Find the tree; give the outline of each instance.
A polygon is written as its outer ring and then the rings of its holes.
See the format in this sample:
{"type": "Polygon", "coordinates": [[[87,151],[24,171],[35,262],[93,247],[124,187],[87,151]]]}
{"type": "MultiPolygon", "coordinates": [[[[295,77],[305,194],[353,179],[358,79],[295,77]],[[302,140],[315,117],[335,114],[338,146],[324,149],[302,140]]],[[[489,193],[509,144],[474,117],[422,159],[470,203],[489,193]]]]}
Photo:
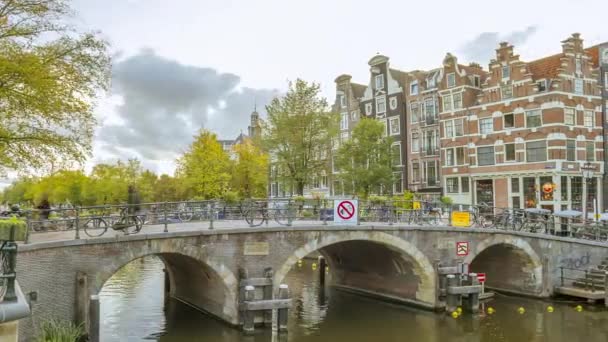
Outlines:
{"type": "Polygon", "coordinates": [[[351,139],[343,143],[337,152],[337,165],[340,172],[339,177],[343,180],[345,184],[352,184],[355,193],[367,198],[373,191],[382,187],[392,189],[393,179],[391,144],[391,139],[386,136],[386,128],[384,124],[376,120],[363,118],[356,126],[353,131],[351,139]]]}
{"type": "Polygon", "coordinates": [[[180,194],[180,190],[179,185],[177,179],[166,174],[162,174],[159,178],[154,189],[154,195],[155,201],[159,201],[163,202],[168,201],[177,201],[183,199],[180,194]]]}
{"type": "Polygon", "coordinates": [[[323,150],[329,150],[332,139],[337,135],[339,118],[338,114],[328,112],[327,101],[320,96],[320,88],[318,84],[305,82],[299,79],[294,83],[290,83],[289,89],[286,95],[280,98],[275,98],[267,107],[268,118],[264,124],[264,144],[272,157],[273,165],[279,169],[279,180],[285,185],[293,188],[296,194],[303,195],[304,187],[310,183],[313,177],[327,168],[327,162],[319,157],[323,150]]]}
{"type": "Polygon", "coordinates": [[[268,157],[259,147],[255,145],[251,139],[245,139],[242,143],[234,146],[234,150],[237,159],[232,171],[232,181],[233,189],[238,192],[241,197],[246,198],[258,197],[258,198],[267,196],[268,176],[268,157]]]}
{"type": "Polygon", "coordinates": [[[158,183],[158,176],[153,172],[149,170],[145,170],[137,177],[136,188],[140,196],[142,202],[147,203],[153,202],[155,199],[155,189],[158,183]]]}
{"type": "Polygon", "coordinates": [[[95,119],[93,113],[93,102],[99,91],[107,89],[109,83],[110,65],[106,42],[91,33],[80,34],[64,24],[66,15],[71,11],[64,0],[5,0],[0,3],[0,104],[0,172],[12,169],[23,171],[45,167],[52,169],[75,162],[82,162],[90,152],[95,119]]]}
{"type": "MultiPolygon", "coordinates": [[[[125,203],[127,200],[127,190],[129,185],[136,185],[140,176],[143,171],[140,162],[136,159],[131,159],[125,162],[118,160],[115,165],[109,164],[98,164],[94,166],[90,176],[91,180],[91,185],[87,188],[87,192],[94,191],[97,204],[108,204],[125,203]]],[[[90,193],[85,196],[90,197],[90,193]]]]}
{"type": "Polygon", "coordinates": [[[189,148],[177,161],[176,175],[184,184],[188,191],[186,195],[204,199],[209,199],[220,198],[224,192],[228,190],[231,178],[230,173],[231,162],[226,152],[224,151],[215,134],[207,130],[201,130],[189,148]]]}

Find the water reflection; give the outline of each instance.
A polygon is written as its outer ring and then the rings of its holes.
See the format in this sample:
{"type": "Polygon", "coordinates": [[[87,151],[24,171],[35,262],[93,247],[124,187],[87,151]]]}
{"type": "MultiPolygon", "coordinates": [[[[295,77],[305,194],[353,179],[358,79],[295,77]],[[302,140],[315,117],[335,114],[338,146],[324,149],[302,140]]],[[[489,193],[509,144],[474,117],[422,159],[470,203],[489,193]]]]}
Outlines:
{"type": "Polygon", "coordinates": [[[151,257],[129,264],[109,280],[101,293],[103,323],[101,335],[102,341],[144,341],[148,340],[172,342],[199,341],[237,342],[291,342],[380,341],[385,342],[420,341],[427,342],[460,341],[464,342],[525,341],[574,341],[603,342],[608,341],[608,312],[603,308],[584,305],[585,309],[582,313],[574,310],[575,304],[562,304],[502,296],[484,305],[493,307],[496,311],[494,315],[482,314],[476,316],[464,315],[457,319],[445,315],[379,302],[375,300],[319,286],[318,271],[311,268],[312,261],[304,261],[301,267],[296,266],[286,279],[294,296],[294,305],[289,323],[289,334],[273,336],[269,329],[258,329],[255,335],[247,336],[177,301],[169,301],[163,311],[163,264],[159,259],[151,257]],[[550,304],[556,308],[553,313],[546,312],[546,307],[550,304]],[[523,315],[516,312],[520,306],[527,310],[523,315]]]}

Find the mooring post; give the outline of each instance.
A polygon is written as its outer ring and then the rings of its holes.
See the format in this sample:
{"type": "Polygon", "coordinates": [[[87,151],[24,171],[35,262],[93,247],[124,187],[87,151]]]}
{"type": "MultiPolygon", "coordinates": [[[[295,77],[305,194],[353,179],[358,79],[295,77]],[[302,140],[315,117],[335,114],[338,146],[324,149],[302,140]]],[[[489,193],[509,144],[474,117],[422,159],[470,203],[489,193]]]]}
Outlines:
{"type": "Polygon", "coordinates": [[[449,293],[449,288],[458,286],[458,278],[453,274],[449,274],[445,277],[447,278],[446,299],[446,311],[451,312],[452,312],[457,309],[457,307],[459,304],[459,295],[449,293]]]}
{"type": "MultiPolygon", "coordinates": [[[[278,325],[279,331],[287,331],[288,315],[288,308],[282,308],[277,310],[278,312],[277,317],[278,315],[278,325]]],[[[288,285],[284,284],[279,285],[279,299],[289,299],[289,290],[288,285]]]]}
{"type": "Polygon", "coordinates": [[[169,276],[168,271],[165,267],[163,270],[164,276],[164,307],[165,311],[167,309],[167,305],[170,299],[170,290],[171,292],[170,285],[170,280],[169,276]]]}
{"type": "MultiPolygon", "coordinates": [[[[273,285],[267,285],[263,287],[263,300],[273,300],[273,285]]],[[[263,315],[264,319],[264,324],[267,326],[272,326],[273,320],[272,310],[266,310],[263,315]]],[[[264,276],[269,279],[269,283],[272,284],[272,280],[274,276],[274,271],[269,267],[264,269],[264,276]]]]}
{"type": "MultiPolygon", "coordinates": [[[[478,292],[476,293],[469,293],[468,296],[468,308],[471,313],[478,313],[479,311],[479,299],[480,293],[478,292]]],[[[471,273],[469,274],[471,282],[471,285],[479,285],[479,283],[478,278],[476,273],[471,273]]]]}
{"type": "Polygon", "coordinates": [[[91,295],[89,303],[89,331],[88,342],[100,342],[100,310],[99,295],[91,295]]]}
{"type": "MultiPolygon", "coordinates": [[[[254,311],[247,310],[243,312],[244,319],[243,320],[243,329],[245,333],[253,333],[255,328],[254,325],[254,320],[255,316],[254,311]]],[[[245,287],[245,294],[244,298],[245,302],[250,302],[254,300],[255,294],[255,287],[250,285],[245,287]]]]}
{"type": "Polygon", "coordinates": [[[319,267],[319,279],[320,285],[321,287],[325,286],[325,279],[326,267],[327,267],[325,258],[322,256],[321,255],[318,259],[319,267]]]}
{"type": "Polygon", "coordinates": [[[163,209],[164,223],[164,228],[163,232],[167,233],[168,231],[168,221],[167,202],[165,201],[163,205],[163,209]]]}

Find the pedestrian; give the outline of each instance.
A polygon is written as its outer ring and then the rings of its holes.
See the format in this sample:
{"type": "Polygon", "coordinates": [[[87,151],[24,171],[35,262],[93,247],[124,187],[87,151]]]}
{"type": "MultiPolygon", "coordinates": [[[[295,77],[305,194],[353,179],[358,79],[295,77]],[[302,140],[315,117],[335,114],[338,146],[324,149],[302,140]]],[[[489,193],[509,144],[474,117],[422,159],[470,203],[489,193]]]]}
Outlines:
{"type": "Polygon", "coordinates": [[[127,198],[128,206],[128,213],[131,215],[137,215],[141,209],[140,206],[141,203],[139,195],[134,185],[129,185],[128,188],[128,200],[127,198]]]}
{"type": "Polygon", "coordinates": [[[45,221],[49,219],[51,206],[47,196],[45,194],[42,199],[39,203],[37,207],[40,211],[39,212],[40,216],[40,220],[45,221]]]}

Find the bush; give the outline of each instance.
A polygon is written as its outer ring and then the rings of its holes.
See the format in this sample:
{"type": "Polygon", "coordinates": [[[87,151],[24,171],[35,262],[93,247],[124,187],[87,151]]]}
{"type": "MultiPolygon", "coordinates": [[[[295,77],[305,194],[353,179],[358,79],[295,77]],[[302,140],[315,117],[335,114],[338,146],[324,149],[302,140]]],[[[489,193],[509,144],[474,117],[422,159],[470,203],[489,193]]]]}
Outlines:
{"type": "Polygon", "coordinates": [[[238,192],[232,191],[228,191],[226,192],[225,192],[222,199],[223,199],[226,204],[231,205],[238,203],[239,199],[240,200],[238,192]]]}
{"type": "Polygon", "coordinates": [[[77,342],[82,338],[84,334],[84,330],[82,325],[77,326],[70,322],[64,321],[55,320],[51,320],[43,323],[41,327],[41,335],[37,336],[36,342],[77,342]]]}
{"type": "Polygon", "coordinates": [[[443,205],[448,205],[448,206],[453,204],[453,199],[451,197],[447,196],[442,196],[440,199],[441,203],[445,204],[443,205]]]}
{"type": "Polygon", "coordinates": [[[14,240],[19,241],[24,241],[27,233],[27,226],[26,222],[14,216],[8,219],[0,219],[0,240],[10,240],[10,232],[13,227],[15,229],[14,240]]]}
{"type": "Polygon", "coordinates": [[[383,196],[377,196],[373,195],[375,196],[370,196],[369,199],[370,202],[375,205],[383,204],[387,201],[387,197],[383,196]]]}

